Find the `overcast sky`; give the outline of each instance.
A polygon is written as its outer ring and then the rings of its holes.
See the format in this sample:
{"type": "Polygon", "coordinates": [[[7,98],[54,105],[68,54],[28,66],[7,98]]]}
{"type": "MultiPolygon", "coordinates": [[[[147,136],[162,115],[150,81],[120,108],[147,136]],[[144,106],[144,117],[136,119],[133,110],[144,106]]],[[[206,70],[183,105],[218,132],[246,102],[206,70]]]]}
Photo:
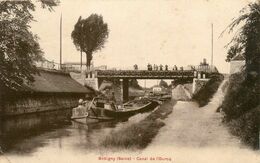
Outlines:
{"type": "Polygon", "coordinates": [[[183,66],[188,65],[197,65],[204,57],[210,62],[211,50],[211,23],[214,23],[214,63],[221,72],[229,72],[229,64],[225,62],[225,58],[227,50],[223,47],[229,42],[231,36],[226,34],[224,37],[219,38],[220,33],[225,29],[232,19],[239,14],[239,10],[248,4],[250,0],[61,0],[60,5],[52,12],[38,8],[34,14],[36,21],[32,23],[32,31],[40,37],[40,44],[48,60],[53,60],[59,63],[59,23],[61,12],[63,19],[63,62],[70,61],[80,61],[80,53],[76,49],[71,39],[71,33],[77,20],[81,16],[86,19],[90,14],[95,13],[102,15],[105,22],[107,22],[110,33],[104,48],[94,54],[94,66],[107,65],[111,67],[129,68],[136,64],[140,67],[146,67],[147,63],[156,64],[163,64],[183,66]]]}

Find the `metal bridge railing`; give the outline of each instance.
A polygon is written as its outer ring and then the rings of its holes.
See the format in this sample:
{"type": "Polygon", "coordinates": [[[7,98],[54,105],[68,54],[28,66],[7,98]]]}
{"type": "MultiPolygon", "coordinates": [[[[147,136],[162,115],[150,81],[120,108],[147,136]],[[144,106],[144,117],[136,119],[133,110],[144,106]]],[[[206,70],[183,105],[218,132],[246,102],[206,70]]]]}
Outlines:
{"type": "Polygon", "coordinates": [[[144,77],[194,77],[194,71],[192,70],[177,70],[159,71],[158,71],[140,70],[101,70],[97,71],[97,77],[141,77],[139,78],[144,77]]]}

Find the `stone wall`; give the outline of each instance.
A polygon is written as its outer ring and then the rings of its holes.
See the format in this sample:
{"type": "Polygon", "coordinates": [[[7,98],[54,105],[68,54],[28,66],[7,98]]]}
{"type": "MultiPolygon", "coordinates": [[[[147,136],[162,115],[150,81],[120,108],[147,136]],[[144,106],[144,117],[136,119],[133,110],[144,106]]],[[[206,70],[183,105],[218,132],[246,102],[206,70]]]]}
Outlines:
{"type": "Polygon", "coordinates": [[[14,99],[8,100],[4,103],[3,116],[17,115],[29,113],[35,113],[40,112],[57,110],[68,109],[72,109],[72,108],[77,106],[79,98],[83,98],[85,96],[83,95],[65,95],[57,94],[59,95],[52,94],[42,96],[36,95],[32,96],[34,95],[27,96],[27,95],[19,97],[14,99]]]}

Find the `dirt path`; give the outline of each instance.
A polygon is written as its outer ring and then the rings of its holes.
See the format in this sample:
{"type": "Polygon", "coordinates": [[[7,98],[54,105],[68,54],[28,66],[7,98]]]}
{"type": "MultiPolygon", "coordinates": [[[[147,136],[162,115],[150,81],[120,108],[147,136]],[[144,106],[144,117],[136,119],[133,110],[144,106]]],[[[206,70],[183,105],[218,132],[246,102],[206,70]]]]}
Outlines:
{"type": "Polygon", "coordinates": [[[156,139],[153,144],[167,145],[171,141],[171,145],[178,146],[204,147],[207,146],[218,146],[222,145],[227,146],[236,146],[240,143],[235,137],[231,136],[226,128],[221,122],[221,114],[215,113],[210,111],[203,108],[198,108],[196,104],[191,102],[183,102],[179,101],[175,107],[173,112],[166,121],[166,127],[163,128],[156,139]]]}
{"type": "Polygon", "coordinates": [[[215,97],[211,103],[205,107],[199,108],[196,103],[190,102],[184,102],[178,101],[173,110],[173,113],[165,120],[166,126],[161,129],[159,134],[155,138],[153,142],[149,145],[145,152],[146,153],[153,153],[157,150],[156,154],[171,157],[177,163],[186,163],[190,162],[195,163],[208,162],[241,163],[248,162],[246,163],[260,162],[260,153],[247,148],[242,145],[238,139],[230,134],[226,126],[222,122],[222,114],[214,111],[220,101],[219,97],[215,97]]]}
{"type": "Polygon", "coordinates": [[[185,89],[183,85],[179,85],[175,87],[172,91],[172,95],[173,99],[178,100],[180,100],[187,101],[191,99],[191,96],[189,92],[185,89]]]}

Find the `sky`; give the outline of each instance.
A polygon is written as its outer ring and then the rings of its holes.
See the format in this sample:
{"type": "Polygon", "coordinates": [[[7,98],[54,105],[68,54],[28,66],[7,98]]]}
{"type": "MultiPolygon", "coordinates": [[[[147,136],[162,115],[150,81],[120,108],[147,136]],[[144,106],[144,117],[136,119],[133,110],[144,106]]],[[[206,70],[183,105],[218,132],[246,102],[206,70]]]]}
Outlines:
{"type": "Polygon", "coordinates": [[[80,15],[85,18],[94,13],[102,15],[104,20],[108,24],[109,32],[109,36],[104,48],[94,53],[94,66],[105,65],[111,68],[116,67],[122,69],[127,69],[132,68],[135,63],[141,68],[146,68],[147,63],[156,64],[164,64],[181,66],[192,65],[198,65],[204,57],[210,62],[211,52],[211,23],[214,24],[213,36],[214,44],[214,57],[213,62],[220,72],[229,73],[229,64],[225,62],[227,50],[224,46],[229,42],[232,36],[227,33],[222,37],[219,37],[223,30],[231,23],[232,19],[239,15],[239,10],[246,6],[250,1],[248,0],[61,0],[60,5],[54,8],[54,12],[42,9],[38,6],[33,14],[36,21],[31,24],[33,33],[37,34],[46,59],[59,63],[59,24],[61,13],[63,24],[62,28],[63,46],[63,62],[68,62],[72,61],[76,62],[80,62],[80,52],[76,50],[71,38],[71,33],[80,15]]]}

